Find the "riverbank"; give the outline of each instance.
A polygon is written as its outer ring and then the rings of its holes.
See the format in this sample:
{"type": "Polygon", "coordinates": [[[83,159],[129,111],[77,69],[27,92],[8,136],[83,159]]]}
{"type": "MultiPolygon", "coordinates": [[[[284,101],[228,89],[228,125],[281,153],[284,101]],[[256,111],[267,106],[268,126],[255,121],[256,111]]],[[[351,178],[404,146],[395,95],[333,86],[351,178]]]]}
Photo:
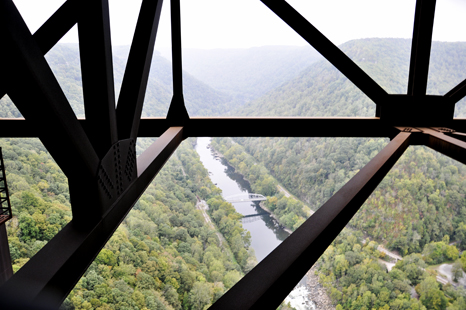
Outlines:
{"type": "Polygon", "coordinates": [[[307,281],[306,286],[309,292],[309,298],[314,302],[316,310],[335,310],[335,305],[334,307],[329,296],[326,289],[320,284],[318,275],[316,275],[317,269],[315,265],[307,272],[307,281]]]}
{"type": "Polygon", "coordinates": [[[292,230],[283,225],[275,214],[273,214],[273,212],[266,207],[265,206],[263,202],[260,202],[259,204],[262,209],[268,213],[269,213],[270,217],[271,217],[278,222],[277,223],[281,226],[281,228],[290,234],[294,233],[293,232],[292,230]]]}

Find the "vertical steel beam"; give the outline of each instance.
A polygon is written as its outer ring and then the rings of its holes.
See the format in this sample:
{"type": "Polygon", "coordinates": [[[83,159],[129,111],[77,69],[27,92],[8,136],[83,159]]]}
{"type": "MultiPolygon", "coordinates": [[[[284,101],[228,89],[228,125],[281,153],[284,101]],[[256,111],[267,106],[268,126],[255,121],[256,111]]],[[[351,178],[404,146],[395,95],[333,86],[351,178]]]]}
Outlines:
{"type": "Polygon", "coordinates": [[[138,20],[126,68],[118,101],[117,110],[118,129],[119,139],[123,139],[132,138],[136,140],[139,127],[147,85],[157,32],[162,8],[163,0],[144,0],[142,3],[138,20]]]}
{"type": "Polygon", "coordinates": [[[388,96],[387,92],[380,87],[377,83],[327,38],[291,6],[285,0],[261,0],[264,4],[286,23],[311,45],[353,83],[377,105],[384,103],[388,96]]]}
{"type": "Polygon", "coordinates": [[[173,97],[167,114],[167,118],[170,122],[172,126],[184,125],[189,116],[185,106],[183,91],[182,64],[181,30],[180,4],[180,0],[171,0],[171,24],[172,46],[172,58],[173,90],[173,97]]]}
{"type": "Polygon", "coordinates": [[[408,86],[408,95],[413,96],[424,96],[426,93],[428,78],[429,65],[431,48],[432,36],[434,21],[436,0],[417,0],[416,4],[414,26],[411,51],[411,55],[408,86]]]}
{"type": "Polygon", "coordinates": [[[7,235],[6,224],[0,224],[0,286],[10,279],[13,274],[12,264],[11,259],[8,240],[7,235]]]}
{"type": "Polygon", "coordinates": [[[297,284],[351,219],[365,201],[408,147],[411,133],[400,133],[377,155],[291,235],[213,305],[210,310],[263,309],[276,309],[289,293],[297,284]]]}
{"type": "Polygon", "coordinates": [[[114,143],[118,140],[115,106],[115,97],[110,29],[109,11],[108,0],[100,0],[90,1],[81,1],[81,13],[78,24],[79,42],[81,60],[82,78],[85,112],[87,123],[87,130],[89,138],[99,158],[103,157],[114,143]]]}

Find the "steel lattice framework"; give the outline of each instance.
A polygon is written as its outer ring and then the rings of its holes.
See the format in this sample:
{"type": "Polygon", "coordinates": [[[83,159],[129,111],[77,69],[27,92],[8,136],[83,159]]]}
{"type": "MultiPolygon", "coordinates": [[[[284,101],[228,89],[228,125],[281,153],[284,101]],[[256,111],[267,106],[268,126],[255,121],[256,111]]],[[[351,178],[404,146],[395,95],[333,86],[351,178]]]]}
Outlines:
{"type": "Polygon", "coordinates": [[[306,117],[236,118],[195,118],[188,115],[183,100],[179,0],[171,0],[172,47],[174,95],[166,118],[140,118],[163,0],[143,0],[118,101],[115,97],[110,34],[108,0],[68,0],[32,35],[28,29],[12,0],[0,0],[0,98],[7,93],[26,119],[0,119],[0,136],[5,137],[39,137],[68,178],[73,216],[72,221],[0,288],[2,301],[19,299],[26,305],[58,307],[77,282],[143,192],[181,142],[188,137],[210,136],[331,137],[389,137],[391,142],[296,231],[213,305],[210,309],[275,309],[300,280],[349,221],[399,158],[410,145],[425,145],[466,164],[465,120],[453,118],[455,103],[466,95],[466,80],[442,96],[429,96],[426,91],[436,0],[417,0],[415,14],[407,95],[389,94],[284,0],[260,0],[271,10],[318,51],[376,104],[376,116],[368,118],[310,118],[306,117]],[[78,27],[85,110],[85,119],[78,121],[44,56],[76,23],[78,27]],[[135,141],[137,137],[160,137],[148,150],[136,158],[135,141]]]}

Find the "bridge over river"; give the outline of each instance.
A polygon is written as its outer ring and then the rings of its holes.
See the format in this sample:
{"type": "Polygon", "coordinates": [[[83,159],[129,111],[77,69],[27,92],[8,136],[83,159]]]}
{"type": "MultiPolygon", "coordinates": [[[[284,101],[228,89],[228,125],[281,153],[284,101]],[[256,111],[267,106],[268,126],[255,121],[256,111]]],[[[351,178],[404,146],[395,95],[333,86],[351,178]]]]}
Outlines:
{"type": "Polygon", "coordinates": [[[225,201],[232,203],[242,202],[246,202],[265,201],[266,197],[260,194],[250,193],[240,193],[242,194],[233,195],[225,197],[224,196],[225,201]]]}

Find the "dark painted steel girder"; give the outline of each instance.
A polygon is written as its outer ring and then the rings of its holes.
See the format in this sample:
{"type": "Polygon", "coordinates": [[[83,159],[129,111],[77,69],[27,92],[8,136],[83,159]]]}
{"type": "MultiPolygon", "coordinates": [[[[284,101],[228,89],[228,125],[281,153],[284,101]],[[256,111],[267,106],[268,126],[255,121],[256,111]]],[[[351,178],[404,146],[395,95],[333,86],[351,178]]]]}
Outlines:
{"type": "Polygon", "coordinates": [[[210,309],[234,310],[239,309],[276,309],[289,293],[293,289],[346,225],[408,147],[411,133],[407,132],[401,132],[377,155],[346,184],[305,222],[273,251],[214,304],[210,309]]]}
{"type": "Polygon", "coordinates": [[[81,12],[78,23],[79,47],[81,63],[82,81],[85,112],[87,123],[87,130],[88,136],[99,158],[103,157],[111,146],[118,140],[115,106],[115,95],[113,71],[111,38],[110,35],[110,21],[108,0],[87,0],[82,2],[80,8],[81,12]]]}
{"type": "Polygon", "coordinates": [[[319,52],[333,65],[353,83],[376,104],[383,103],[387,98],[387,92],[382,88],[368,75],[357,65],[298,12],[284,0],[260,0],[319,52]]]}
{"type": "Polygon", "coordinates": [[[162,8],[163,0],[143,0],[140,12],[125,72],[117,106],[118,132],[120,139],[133,138],[137,137],[147,85],[156,37],[162,8]]]}
{"type": "Polygon", "coordinates": [[[183,93],[182,59],[181,34],[180,0],[170,0],[171,8],[171,26],[172,48],[172,64],[173,86],[173,96],[167,114],[167,118],[170,122],[170,126],[177,126],[184,125],[189,118],[185,105],[183,93]]]}
{"type": "MultiPolygon", "coordinates": [[[[74,219],[66,226],[49,242],[0,289],[0,302],[7,301],[12,303],[23,302],[25,306],[36,306],[45,305],[56,309],[63,301],[92,262],[150,183],[182,141],[183,137],[183,127],[174,127],[169,129],[146,150],[138,159],[138,177],[124,192],[102,217],[100,221],[84,229],[79,225],[75,225],[74,219]]],[[[90,208],[94,202],[89,201],[90,208]]]]}
{"type": "Polygon", "coordinates": [[[422,96],[426,95],[431,47],[434,20],[435,12],[436,0],[417,0],[416,4],[413,34],[411,52],[410,68],[408,86],[408,95],[413,96],[422,96]]]}
{"type": "MultiPolygon", "coordinates": [[[[394,137],[398,131],[392,126],[376,117],[358,118],[333,118],[305,117],[191,117],[184,128],[184,137],[243,137],[247,136],[254,137],[360,137],[394,137]]],[[[37,133],[31,123],[23,118],[0,119],[0,137],[18,138],[35,137],[37,133]]],[[[160,137],[170,126],[170,121],[165,118],[141,118],[138,137],[160,137]]],[[[466,132],[466,119],[453,119],[447,127],[460,132],[466,132]]],[[[81,127],[86,128],[86,120],[80,118],[81,127]]]]}

